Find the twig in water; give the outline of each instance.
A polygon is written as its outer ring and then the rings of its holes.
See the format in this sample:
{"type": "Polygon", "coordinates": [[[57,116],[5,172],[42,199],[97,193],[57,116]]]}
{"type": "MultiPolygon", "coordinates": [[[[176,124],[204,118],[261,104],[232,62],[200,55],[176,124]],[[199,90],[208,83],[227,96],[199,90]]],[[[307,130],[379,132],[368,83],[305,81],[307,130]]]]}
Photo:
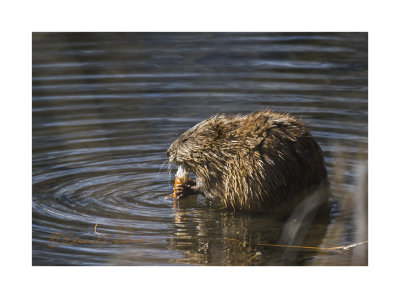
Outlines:
{"type": "Polygon", "coordinates": [[[361,242],[360,242],[348,245],[342,246],[331,247],[327,248],[321,247],[312,247],[304,246],[286,245],[261,243],[256,245],[267,246],[276,247],[289,248],[293,248],[310,250],[319,251],[328,251],[333,252],[342,250],[346,250],[363,244],[365,244],[369,241],[363,241],[361,242]]]}
{"type": "Polygon", "coordinates": [[[97,225],[99,224],[95,224],[94,231],[94,233],[99,234],[101,234],[97,232],[97,225]]]}
{"type": "MultiPolygon", "coordinates": [[[[276,247],[287,248],[306,249],[304,250],[324,251],[335,252],[343,250],[347,250],[354,247],[368,243],[368,241],[361,241],[363,242],[359,242],[347,245],[341,246],[331,247],[327,248],[321,247],[306,246],[288,245],[279,244],[259,243],[255,245],[263,246],[276,247]]],[[[240,242],[238,243],[243,243],[243,242],[237,239],[228,238],[224,238],[227,240],[234,241],[240,242]]]]}
{"type": "Polygon", "coordinates": [[[261,252],[257,252],[244,263],[247,264],[255,258],[260,255],[261,255],[261,252]]]}

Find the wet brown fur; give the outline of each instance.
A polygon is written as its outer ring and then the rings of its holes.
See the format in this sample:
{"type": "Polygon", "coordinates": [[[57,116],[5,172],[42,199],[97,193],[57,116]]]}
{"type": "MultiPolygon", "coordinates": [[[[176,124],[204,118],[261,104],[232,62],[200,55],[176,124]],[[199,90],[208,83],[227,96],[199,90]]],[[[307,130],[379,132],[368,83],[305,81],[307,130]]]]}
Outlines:
{"type": "Polygon", "coordinates": [[[197,176],[196,189],[207,198],[219,201],[222,205],[235,210],[255,212],[272,211],[281,206],[292,208],[306,196],[327,180],[327,174],[324,164],[322,151],[316,141],[302,122],[288,114],[278,113],[267,110],[245,115],[238,115],[230,116],[218,114],[201,122],[184,133],[173,142],[167,152],[171,163],[178,164],[184,164],[185,168],[197,176]]]}

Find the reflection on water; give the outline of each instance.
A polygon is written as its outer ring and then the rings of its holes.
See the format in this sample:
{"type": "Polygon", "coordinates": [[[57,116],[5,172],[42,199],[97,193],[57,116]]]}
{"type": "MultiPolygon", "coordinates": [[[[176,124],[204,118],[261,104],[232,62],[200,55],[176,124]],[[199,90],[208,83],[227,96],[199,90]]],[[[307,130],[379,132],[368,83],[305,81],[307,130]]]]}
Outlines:
{"type": "Polygon", "coordinates": [[[253,265],[302,264],[312,265],[331,264],[336,265],[365,264],[366,260],[355,260],[354,248],[343,253],[299,249],[287,259],[288,249],[258,245],[264,243],[279,243],[286,223],[259,215],[237,214],[216,208],[202,198],[189,198],[176,204],[164,196],[171,192],[172,177],[168,170],[166,150],[178,135],[200,121],[216,113],[245,113],[269,107],[276,111],[291,112],[306,121],[325,153],[333,191],[329,222],[317,222],[311,225],[303,245],[330,247],[345,245],[365,240],[365,224],[360,226],[355,217],[363,202],[352,205],[360,187],[357,170],[367,159],[367,131],[368,113],[367,90],[367,34],[359,33],[268,33],[139,33],[106,33],[86,34],[34,33],[33,38],[32,94],[33,100],[33,197],[32,204],[33,265],[165,265],[170,264],[253,265]],[[65,242],[59,241],[57,247],[52,247],[50,239],[58,234],[65,242]]]}

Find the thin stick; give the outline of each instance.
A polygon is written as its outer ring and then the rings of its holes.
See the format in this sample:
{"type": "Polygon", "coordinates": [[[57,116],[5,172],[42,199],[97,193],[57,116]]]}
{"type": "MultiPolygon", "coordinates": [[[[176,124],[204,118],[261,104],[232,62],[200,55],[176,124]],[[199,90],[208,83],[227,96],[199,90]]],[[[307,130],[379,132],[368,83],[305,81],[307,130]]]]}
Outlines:
{"type": "Polygon", "coordinates": [[[97,232],[97,225],[99,224],[95,224],[94,231],[94,233],[99,234],[101,234],[97,232]]]}
{"type": "MultiPolygon", "coordinates": [[[[354,247],[368,243],[368,241],[361,241],[363,242],[359,242],[343,246],[339,246],[326,248],[322,247],[303,246],[289,245],[278,244],[260,243],[256,244],[256,245],[273,247],[290,248],[302,249],[318,251],[332,251],[347,250],[354,247]]],[[[225,238],[226,240],[235,241],[241,243],[243,242],[241,240],[229,238],[225,238]]]]}
{"type": "Polygon", "coordinates": [[[364,241],[344,246],[328,247],[330,248],[319,247],[300,246],[290,245],[270,244],[264,243],[260,243],[256,245],[267,246],[275,247],[292,248],[305,249],[309,250],[320,251],[335,251],[344,250],[368,243],[368,241],[364,241]]]}
{"type": "Polygon", "coordinates": [[[248,259],[245,264],[247,264],[255,258],[260,255],[262,254],[260,252],[256,252],[253,256],[248,259]]]}

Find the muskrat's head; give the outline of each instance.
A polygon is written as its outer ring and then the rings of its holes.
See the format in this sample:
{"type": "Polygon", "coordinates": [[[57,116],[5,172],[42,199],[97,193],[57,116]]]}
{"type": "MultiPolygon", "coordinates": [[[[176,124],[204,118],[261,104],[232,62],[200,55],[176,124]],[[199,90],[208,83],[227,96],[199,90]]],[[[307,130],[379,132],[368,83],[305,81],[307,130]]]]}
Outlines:
{"type": "Polygon", "coordinates": [[[167,154],[169,158],[169,162],[178,165],[183,165],[189,172],[196,173],[197,168],[209,163],[213,158],[211,154],[215,153],[215,149],[218,148],[218,144],[223,133],[224,125],[228,119],[228,116],[216,115],[201,122],[185,132],[175,140],[167,151],[167,154]]]}

